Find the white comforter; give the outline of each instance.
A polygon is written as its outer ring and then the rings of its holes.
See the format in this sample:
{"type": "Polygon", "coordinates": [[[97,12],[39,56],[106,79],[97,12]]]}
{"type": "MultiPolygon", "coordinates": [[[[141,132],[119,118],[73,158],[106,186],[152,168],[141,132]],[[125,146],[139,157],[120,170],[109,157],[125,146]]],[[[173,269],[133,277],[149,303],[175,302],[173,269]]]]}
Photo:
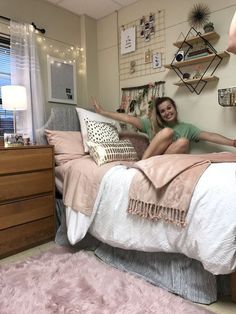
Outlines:
{"type": "Polygon", "coordinates": [[[74,244],[82,239],[88,230],[94,236],[100,240],[110,245],[121,248],[152,252],[175,252],[182,253],[191,258],[198,260],[203,264],[204,268],[214,274],[225,274],[235,271],[236,265],[236,163],[216,163],[210,165],[201,177],[195,189],[191,202],[187,217],[187,226],[183,228],[162,221],[156,222],[152,222],[143,218],[137,217],[127,213],[128,195],[129,186],[134,175],[138,170],[134,169],[128,169],[124,166],[116,166],[107,172],[102,181],[92,214],[90,217],[74,211],[70,208],[66,209],[67,230],[68,238],[71,244],[74,244]]]}

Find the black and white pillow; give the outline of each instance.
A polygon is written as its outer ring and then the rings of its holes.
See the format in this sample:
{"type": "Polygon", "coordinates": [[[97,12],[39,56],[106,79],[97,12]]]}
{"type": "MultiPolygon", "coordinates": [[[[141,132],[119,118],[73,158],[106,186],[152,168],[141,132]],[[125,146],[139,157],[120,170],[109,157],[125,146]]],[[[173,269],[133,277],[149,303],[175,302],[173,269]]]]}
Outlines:
{"type": "Polygon", "coordinates": [[[87,141],[88,139],[87,134],[87,130],[86,119],[87,119],[91,121],[104,122],[109,123],[115,126],[119,132],[121,129],[119,122],[113,119],[108,118],[101,115],[97,113],[87,110],[77,107],[76,108],[80,124],[82,137],[83,139],[83,144],[85,152],[88,152],[87,141]]]}
{"type": "Polygon", "coordinates": [[[117,128],[113,125],[109,123],[103,122],[94,121],[87,119],[86,118],[87,133],[88,141],[95,142],[93,143],[113,142],[118,142],[119,140],[119,134],[117,128]]]}

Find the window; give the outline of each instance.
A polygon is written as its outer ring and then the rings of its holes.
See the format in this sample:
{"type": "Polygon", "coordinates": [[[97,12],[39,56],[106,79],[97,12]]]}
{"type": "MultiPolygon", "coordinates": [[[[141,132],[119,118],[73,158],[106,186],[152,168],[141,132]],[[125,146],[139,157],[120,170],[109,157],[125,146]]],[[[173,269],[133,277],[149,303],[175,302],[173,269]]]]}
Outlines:
{"type": "MultiPolygon", "coordinates": [[[[10,85],[11,83],[10,68],[10,40],[9,36],[0,33],[0,87],[4,85],[10,85]]],[[[5,110],[2,108],[1,89],[0,90],[0,136],[3,136],[3,133],[12,133],[14,129],[13,126],[13,112],[11,111],[5,110]]]]}

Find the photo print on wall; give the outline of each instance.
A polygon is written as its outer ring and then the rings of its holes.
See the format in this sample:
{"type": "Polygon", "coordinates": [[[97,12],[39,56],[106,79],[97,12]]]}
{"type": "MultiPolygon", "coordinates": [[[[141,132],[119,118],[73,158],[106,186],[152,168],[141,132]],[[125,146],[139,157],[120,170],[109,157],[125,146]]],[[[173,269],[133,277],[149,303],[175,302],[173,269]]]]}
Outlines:
{"type": "Polygon", "coordinates": [[[154,13],[150,13],[148,17],[142,16],[140,19],[140,38],[144,38],[145,41],[150,41],[151,38],[152,37],[150,36],[155,34],[155,15],[154,13]]]}
{"type": "Polygon", "coordinates": [[[136,48],[136,30],[135,25],[134,27],[126,28],[128,29],[123,29],[121,32],[121,55],[132,52],[134,52],[136,48]]]}

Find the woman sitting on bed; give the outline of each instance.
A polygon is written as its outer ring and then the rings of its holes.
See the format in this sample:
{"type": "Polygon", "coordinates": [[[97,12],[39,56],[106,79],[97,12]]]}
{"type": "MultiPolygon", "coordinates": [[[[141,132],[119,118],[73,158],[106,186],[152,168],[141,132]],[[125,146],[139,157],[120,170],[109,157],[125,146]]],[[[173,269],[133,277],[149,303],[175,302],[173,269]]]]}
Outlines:
{"type": "Polygon", "coordinates": [[[150,144],[144,153],[142,159],[144,159],[156,155],[166,154],[187,153],[189,152],[190,141],[198,142],[199,140],[206,141],[218,144],[236,147],[236,140],[225,137],[219,134],[200,130],[194,125],[178,121],[177,112],[177,108],[174,100],[169,97],[161,97],[155,99],[156,118],[159,129],[156,130],[152,125],[151,120],[147,117],[137,117],[131,116],[125,113],[112,112],[103,110],[101,106],[97,103],[96,99],[92,98],[92,103],[96,112],[104,116],[133,125],[134,127],[147,134],[150,140],[150,144]]]}

